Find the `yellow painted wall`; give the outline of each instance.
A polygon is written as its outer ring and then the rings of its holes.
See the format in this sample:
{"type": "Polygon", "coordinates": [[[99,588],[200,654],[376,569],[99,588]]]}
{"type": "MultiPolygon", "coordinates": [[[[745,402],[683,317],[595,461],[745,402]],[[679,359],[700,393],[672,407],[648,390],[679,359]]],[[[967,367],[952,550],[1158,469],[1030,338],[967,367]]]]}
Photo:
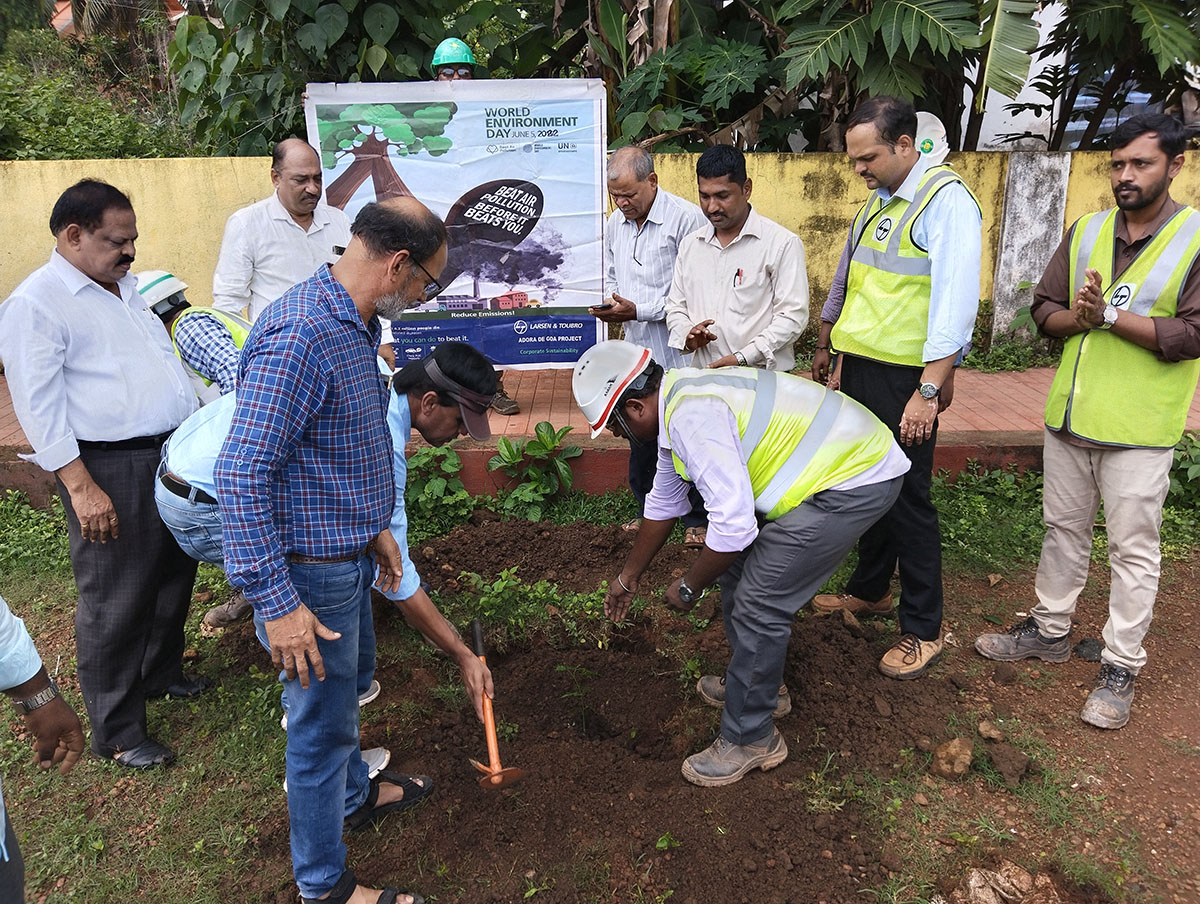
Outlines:
{"type": "MultiPolygon", "coordinates": [[[[1064,229],[1086,213],[1111,208],[1114,204],[1109,175],[1109,153],[1105,151],[1077,152],[1072,155],[1071,170],[1068,187],[1064,229]]],[[[1171,196],[1178,201],[1200,209],[1200,152],[1189,151],[1183,168],[1171,186],[1171,196]]]]}
{"type": "MultiPolygon", "coordinates": [[[[0,162],[0,198],[4,198],[6,241],[0,244],[0,298],[6,297],[27,274],[45,262],[54,243],[47,226],[50,209],[62,190],[85,175],[105,179],[130,194],[138,217],[139,237],[134,270],[168,268],[189,283],[194,301],[210,302],[211,282],[226,217],[235,210],[271,193],[268,158],[193,159],[0,162]]],[[[753,200],[760,212],[798,233],[806,246],[815,321],[841,251],[851,216],[869,193],[841,154],[758,154],[748,159],[749,175],[754,180],[753,200]]],[[[980,199],[984,216],[984,240],[980,282],[981,297],[991,297],[1008,159],[1004,153],[952,154],[949,160],[980,199]]],[[[1083,213],[1111,206],[1106,152],[1074,154],[1068,193],[1066,223],[1083,213]]],[[[662,186],[688,199],[695,200],[695,155],[662,155],[655,161],[662,186]]],[[[1200,206],[1200,154],[1193,152],[1173,188],[1175,198],[1200,206]]]]}
{"type": "Polygon", "coordinates": [[[0,244],[0,299],[5,298],[29,273],[46,262],[55,243],[48,227],[50,211],[62,191],[81,178],[95,177],[111,183],[130,196],[136,214],[139,234],[134,271],[165,268],[189,283],[189,298],[204,305],[211,303],[212,280],[226,219],[233,211],[271,194],[270,158],[197,158],[193,159],[141,159],[81,161],[28,161],[0,162],[0,196],[3,200],[5,241],[0,244]]]}

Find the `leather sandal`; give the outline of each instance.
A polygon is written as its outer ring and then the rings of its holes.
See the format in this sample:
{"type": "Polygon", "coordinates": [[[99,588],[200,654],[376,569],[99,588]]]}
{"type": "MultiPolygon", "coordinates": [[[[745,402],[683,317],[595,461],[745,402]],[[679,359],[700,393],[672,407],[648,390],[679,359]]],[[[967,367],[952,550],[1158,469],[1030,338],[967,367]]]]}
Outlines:
{"type": "MultiPolygon", "coordinates": [[[[301,898],[302,904],[346,904],[353,895],[358,885],[356,877],[352,870],[347,869],[343,873],[326,898],[301,898]]],[[[413,904],[424,904],[424,898],[420,895],[410,891],[403,891],[390,887],[385,887],[377,899],[376,904],[396,904],[399,895],[406,895],[411,896],[413,904]]]]}
{"type": "Polygon", "coordinates": [[[694,526],[686,528],[685,533],[684,546],[688,548],[701,548],[705,546],[706,536],[706,526],[694,526]]]}
{"type": "Polygon", "coordinates": [[[421,775],[410,776],[384,770],[370,781],[370,787],[366,801],[353,813],[344,818],[344,831],[358,832],[375,825],[379,819],[390,813],[400,812],[417,805],[432,793],[435,784],[430,777],[421,775]],[[383,783],[401,786],[403,797],[399,800],[377,806],[379,787],[383,783]]]}
{"type": "Polygon", "coordinates": [[[174,762],[176,755],[170,748],[151,738],[147,738],[138,744],[124,750],[113,753],[110,758],[117,764],[127,768],[144,770],[160,766],[166,766],[174,762]]]}

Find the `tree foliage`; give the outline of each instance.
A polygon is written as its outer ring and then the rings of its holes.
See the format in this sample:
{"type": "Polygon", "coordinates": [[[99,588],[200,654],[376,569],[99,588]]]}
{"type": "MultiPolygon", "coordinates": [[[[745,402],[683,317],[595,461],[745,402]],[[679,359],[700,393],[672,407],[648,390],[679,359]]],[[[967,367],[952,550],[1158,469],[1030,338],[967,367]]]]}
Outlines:
{"type": "Polygon", "coordinates": [[[184,125],[193,124],[213,139],[221,153],[264,154],[276,139],[303,131],[301,98],[306,82],[401,81],[429,78],[432,49],[449,34],[467,34],[492,22],[519,29],[525,24],[518,6],[493,0],[412,0],[400,6],[381,0],[268,0],[215,0],[221,24],[193,15],[180,20],[169,51],[179,90],[184,125]]]}
{"type": "Polygon", "coordinates": [[[130,73],[120,43],[107,37],[63,38],[47,28],[30,32],[11,32],[0,57],[0,159],[70,159],[183,156],[193,150],[190,136],[176,124],[178,114],[168,94],[152,89],[153,69],[130,73]]]}

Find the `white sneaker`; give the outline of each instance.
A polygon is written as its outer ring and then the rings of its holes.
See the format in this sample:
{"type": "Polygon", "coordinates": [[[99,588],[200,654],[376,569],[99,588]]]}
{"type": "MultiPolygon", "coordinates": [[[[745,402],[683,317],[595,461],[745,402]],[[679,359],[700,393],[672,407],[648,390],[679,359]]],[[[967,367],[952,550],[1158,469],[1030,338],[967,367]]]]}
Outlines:
{"type": "MultiPolygon", "coordinates": [[[[387,766],[391,758],[390,749],[378,748],[361,749],[361,756],[368,769],[368,778],[373,779],[387,766]]],[[[283,791],[287,793],[287,781],[285,776],[283,783],[283,791]]]]}
{"type": "MultiPolygon", "coordinates": [[[[367,690],[358,698],[359,708],[377,699],[381,692],[381,685],[377,680],[373,679],[371,684],[367,690]]],[[[286,731],[288,723],[288,714],[285,710],[280,721],[281,728],[286,731]]]]}

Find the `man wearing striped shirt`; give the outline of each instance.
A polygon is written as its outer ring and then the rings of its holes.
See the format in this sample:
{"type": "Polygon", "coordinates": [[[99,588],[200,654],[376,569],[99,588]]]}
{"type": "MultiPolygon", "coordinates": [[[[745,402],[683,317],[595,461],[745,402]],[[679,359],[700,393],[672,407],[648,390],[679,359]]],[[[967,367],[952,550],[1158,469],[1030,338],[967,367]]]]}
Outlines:
{"type": "MultiPolygon", "coordinates": [[[[386,424],[387,396],[374,361],[381,334],[380,317],[393,318],[420,301],[446,265],[446,235],[443,223],[414,198],[398,198],[364,206],[353,224],[351,241],[339,260],[288,291],[259,316],[244,346],[238,374],[238,396],[230,430],[214,467],[214,483],[221,506],[225,567],[231,582],[253,603],[257,636],[285,672],[288,701],[287,781],[293,870],[303,900],[347,901],[357,893],[354,873],[346,868],[346,848],[342,840],[344,819],[361,827],[428,794],[430,779],[382,772],[372,780],[360,755],[357,690],[361,671],[374,669],[374,638],[370,600],[373,569],[367,547],[388,525],[394,502],[391,440],[386,424]]],[[[357,888],[361,900],[376,900],[380,891],[357,888]]],[[[401,895],[386,900],[410,904],[415,896],[401,895]]]]}
{"type": "MultiPolygon", "coordinates": [[[[660,188],[650,152],[639,147],[625,147],[612,154],[607,171],[608,189],[616,209],[608,218],[605,240],[606,282],[610,295],[603,306],[590,308],[590,313],[606,323],[622,323],[626,340],[650,349],[655,360],[666,369],[688,366],[682,352],[670,346],[666,321],[666,297],[671,285],[678,248],[684,237],[706,225],[700,207],[660,188]]],[[[628,480],[641,510],[653,482],[657,456],[654,446],[631,443],[628,480]]],[[[687,540],[691,545],[702,546],[706,518],[699,493],[692,493],[693,510],[683,518],[687,540]]],[[[637,520],[628,523],[627,529],[636,529],[637,520]]]]}

